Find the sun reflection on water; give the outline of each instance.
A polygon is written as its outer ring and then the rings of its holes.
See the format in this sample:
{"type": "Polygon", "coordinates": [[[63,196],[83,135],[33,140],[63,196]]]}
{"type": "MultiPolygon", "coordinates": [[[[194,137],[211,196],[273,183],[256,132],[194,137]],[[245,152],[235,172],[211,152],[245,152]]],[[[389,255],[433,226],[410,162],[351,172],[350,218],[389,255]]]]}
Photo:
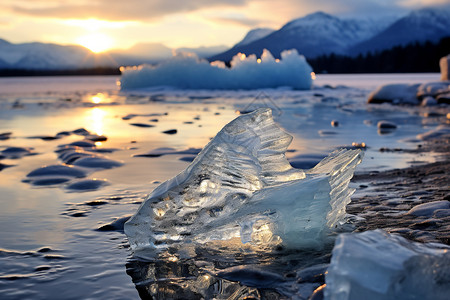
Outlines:
{"type": "Polygon", "coordinates": [[[89,110],[88,111],[86,117],[86,122],[89,128],[91,128],[93,132],[94,133],[98,135],[103,135],[104,123],[104,119],[107,114],[107,112],[101,108],[97,107],[95,107],[89,110]]]}
{"type": "Polygon", "coordinates": [[[92,96],[91,99],[92,103],[97,104],[102,103],[100,102],[104,102],[105,96],[103,93],[97,93],[97,94],[92,96]]]}

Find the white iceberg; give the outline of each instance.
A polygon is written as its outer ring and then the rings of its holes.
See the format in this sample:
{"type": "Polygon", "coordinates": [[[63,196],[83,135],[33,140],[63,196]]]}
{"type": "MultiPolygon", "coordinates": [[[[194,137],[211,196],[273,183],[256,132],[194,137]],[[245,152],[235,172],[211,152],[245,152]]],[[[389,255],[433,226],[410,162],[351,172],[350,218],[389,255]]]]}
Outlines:
{"type": "Polygon", "coordinates": [[[133,250],[149,248],[164,249],[173,244],[180,243],[204,243],[217,240],[228,240],[239,237],[241,242],[266,247],[282,244],[285,248],[321,248],[329,238],[329,231],[345,223],[345,209],[354,190],[347,187],[355,168],[361,162],[362,154],[360,150],[344,150],[336,151],[324,159],[313,169],[306,171],[292,168],[284,155],[293,138],[283,131],[274,123],[270,109],[260,109],[251,113],[242,115],[225,126],[204,148],[187,168],[177,176],[163,183],[152,192],[142,204],[136,213],[125,225],[124,229],[133,250]]]}
{"type": "Polygon", "coordinates": [[[138,67],[121,67],[122,75],[120,81],[121,90],[126,90],[159,86],[168,86],[185,89],[247,89],[274,88],[287,86],[296,89],[310,89],[312,85],[311,73],[312,69],[303,55],[299,55],[296,50],[282,51],[280,60],[274,58],[269,51],[265,50],[259,60],[253,55],[248,56],[240,53],[232,59],[230,68],[226,67],[224,63],[219,61],[210,63],[191,54],[179,54],[155,66],[147,65],[142,65],[138,67]]]}
{"type": "Polygon", "coordinates": [[[442,244],[423,244],[411,242],[397,235],[391,235],[381,230],[377,230],[354,234],[343,234],[339,235],[332,253],[331,263],[326,276],[326,284],[324,295],[326,300],[407,300],[420,299],[447,300],[450,294],[450,247],[442,244]]]}

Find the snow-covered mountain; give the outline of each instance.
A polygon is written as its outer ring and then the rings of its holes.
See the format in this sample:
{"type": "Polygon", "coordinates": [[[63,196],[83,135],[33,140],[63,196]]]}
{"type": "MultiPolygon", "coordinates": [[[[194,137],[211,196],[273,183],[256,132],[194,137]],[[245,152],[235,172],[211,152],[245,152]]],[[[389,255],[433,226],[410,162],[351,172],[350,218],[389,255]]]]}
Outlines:
{"type": "Polygon", "coordinates": [[[417,41],[422,42],[426,41],[437,42],[444,37],[450,36],[450,9],[437,9],[427,8],[415,11],[414,11],[398,20],[386,29],[367,40],[357,44],[350,48],[349,54],[354,54],[365,53],[369,51],[374,51],[388,49],[400,45],[406,45],[417,41]]]}
{"type": "Polygon", "coordinates": [[[275,31],[275,29],[269,28],[256,28],[251,30],[250,30],[241,41],[236,44],[235,47],[238,46],[243,46],[265,37],[275,31]]]}
{"type": "Polygon", "coordinates": [[[179,53],[181,52],[185,52],[194,53],[200,58],[205,58],[209,57],[218,53],[220,53],[228,49],[228,47],[224,45],[220,45],[218,46],[211,46],[207,47],[203,46],[195,48],[186,48],[188,47],[183,48],[179,48],[175,49],[175,52],[179,53]]]}
{"type": "Polygon", "coordinates": [[[349,45],[353,45],[371,37],[378,33],[391,24],[387,23],[381,23],[374,20],[368,20],[342,19],[323,12],[317,12],[289,22],[280,29],[271,33],[264,37],[246,44],[239,43],[229,50],[211,58],[211,60],[230,60],[236,53],[255,54],[260,55],[264,49],[268,49],[273,55],[278,57],[283,50],[290,49],[296,49],[301,53],[307,57],[312,57],[333,52],[340,54],[345,53],[349,45]]]}
{"type": "Polygon", "coordinates": [[[237,52],[260,55],[264,49],[268,49],[277,58],[284,49],[295,49],[308,58],[313,58],[325,54],[341,54],[354,55],[371,50],[389,49],[397,45],[404,44],[416,41],[421,42],[428,40],[437,41],[446,36],[450,36],[450,10],[429,8],[415,11],[405,16],[374,18],[340,18],[321,12],[314,13],[287,23],[280,29],[252,42],[246,44],[238,43],[229,50],[209,58],[211,61],[216,60],[229,61],[237,52]]]}

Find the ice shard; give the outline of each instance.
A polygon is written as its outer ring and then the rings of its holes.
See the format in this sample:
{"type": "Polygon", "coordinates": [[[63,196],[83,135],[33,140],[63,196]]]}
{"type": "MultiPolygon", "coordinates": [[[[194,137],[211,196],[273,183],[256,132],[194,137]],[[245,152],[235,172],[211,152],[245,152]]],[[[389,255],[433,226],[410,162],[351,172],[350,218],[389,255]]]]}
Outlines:
{"type": "Polygon", "coordinates": [[[375,230],[356,234],[343,234],[339,235],[332,253],[331,263],[326,276],[326,284],[324,295],[326,300],[392,300],[427,299],[440,300],[449,299],[450,291],[450,246],[436,243],[424,244],[411,242],[398,235],[391,235],[381,230],[375,230]]]}
{"type": "Polygon", "coordinates": [[[259,109],[251,113],[241,115],[224,127],[204,148],[187,168],[177,176],[163,183],[154,190],[142,204],[136,213],[125,225],[124,229],[132,249],[137,250],[145,248],[162,249],[174,244],[183,243],[205,243],[217,240],[228,240],[239,237],[242,242],[265,247],[282,244],[286,248],[321,248],[332,229],[344,222],[346,206],[353,191],[348,185],[355,168],[361,162],[362,154],[360,150],[337,150],[324,159],[314,168],[306,171],[292,168],[284,155],[293,138],[275,124],[270,109],[259,109]]]}

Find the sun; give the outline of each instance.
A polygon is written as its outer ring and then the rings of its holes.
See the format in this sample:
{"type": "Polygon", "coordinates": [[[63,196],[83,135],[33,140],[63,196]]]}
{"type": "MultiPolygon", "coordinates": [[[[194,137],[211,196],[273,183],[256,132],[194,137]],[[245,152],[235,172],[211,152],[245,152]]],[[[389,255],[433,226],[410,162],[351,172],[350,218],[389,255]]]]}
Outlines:
{"type": "Polygon", "coordinates": [[[87,48],[92,51],[92,52],[97,53],[103,52],[108,50],[112,47],[113,43],[113,39],[108,36],[104,34],[100,33],[93,33],[79,37],[76,41],[79,44],[87,48]]]}

